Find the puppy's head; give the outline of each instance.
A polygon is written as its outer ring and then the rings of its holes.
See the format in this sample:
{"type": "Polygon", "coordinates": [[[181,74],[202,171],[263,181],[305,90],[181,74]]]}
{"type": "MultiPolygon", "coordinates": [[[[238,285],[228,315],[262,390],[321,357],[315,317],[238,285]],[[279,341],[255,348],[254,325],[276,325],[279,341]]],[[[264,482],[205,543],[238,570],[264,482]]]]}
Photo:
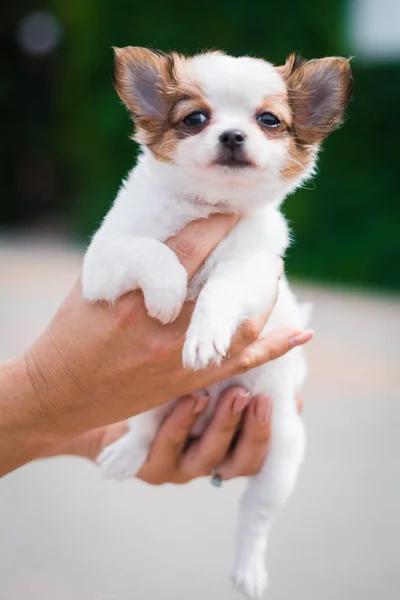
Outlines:
{"type": "Polygon", "coordinates": [[[211,52],[188,58],[175,54],[165,54],[137,47],[115,49],[115,88],[130,112],[136,124],[136,140],[147,146],[158,160],[171,163],[182,168],[192,177],[198,177],[215,184],[248,185],[270,181],[288,192],[311,174],[319,144],[327,135],[341,124],[351,94],[352,78],[348,60],[338,57],[306,61],[291,55],[284,66],[276,67],[264,60],[245,57],[236,58],[217,52],[211,52]]]}

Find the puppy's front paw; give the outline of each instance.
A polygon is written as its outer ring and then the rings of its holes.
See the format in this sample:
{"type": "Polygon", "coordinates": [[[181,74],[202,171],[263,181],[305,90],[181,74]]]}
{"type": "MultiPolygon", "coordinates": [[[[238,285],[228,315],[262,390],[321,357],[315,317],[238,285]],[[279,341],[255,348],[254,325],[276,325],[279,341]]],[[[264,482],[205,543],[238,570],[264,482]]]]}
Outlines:
{"type": "Polygon", "coordinates": [[[256,557],[248,561],[246,565],[237,567],[232,577],[233,582],[236,587],[251,600],[258,600],[263,596],[268,586],[268,575],[264,564],[263,557],[256,557]]]}
{"type": "Polygon", "coordinates": [[[149,273],[143,278],[142,285],[146,308],[149,315],[164,324],[172,322],[177,318],[181,310],[187,294],[187,273],[184,267],[177,261],[172,265],[166,265],[156,273],[149,273]]]}
{"type": "Polygon", "coordinates": [[[105,448],[97,458],[97,462],[106,477],[111,477],[122,480],[136,475],[142,465],[145,461],[149,450],[149,444],[143,443],[130,435],[126,434],[115,442],[105,448]]]}
{"type": "Polygon", "coordinates": [[[147,310],[150,316],[165,324],[171,322],[179,315],[187,293],[187,273],[175,254],[166,246],[159,241],[140,238],[107,242],[100,237],[93,241],[86,254],[83,267],[82,284],[84,298],[92,302],[103,300],[114,302],[125,293],[138,289],[142,289],[147,310]]]}
{"type": "Polygon", "coordinates": [[[195,311],[192,321],[187,332],[183,352],[183,366],[194,369],[200,369],[212,364],[219,364],[228,354],[232,337],[236,329],[236,325],[222,315],[219,315],[220,318],[209,318],[197,315],[195,311]]]}
{"type": "Polygon", "coordinates": [[[131,254],[129,244],[116,244],[95,237],[88,249],[84,259],[82,274],[82,292],[85,299],[90,302],[95,302],[103,300],[113,303],[122,295],[139,287],[138,268],[131,254]]]}

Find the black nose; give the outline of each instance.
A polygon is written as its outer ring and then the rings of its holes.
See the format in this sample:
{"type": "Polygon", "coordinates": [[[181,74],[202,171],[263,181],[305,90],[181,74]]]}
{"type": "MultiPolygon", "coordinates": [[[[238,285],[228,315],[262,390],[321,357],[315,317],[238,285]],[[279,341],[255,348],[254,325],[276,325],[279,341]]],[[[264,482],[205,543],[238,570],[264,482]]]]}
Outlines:
{"type": "Polygon", "coordinates": [[[245,134],[239,130],[231,129],[225,131],[219,136],[219,140],[221,144],[225,147],[232,149],[232,150],[244,144],[245,138],[245,134]]]}

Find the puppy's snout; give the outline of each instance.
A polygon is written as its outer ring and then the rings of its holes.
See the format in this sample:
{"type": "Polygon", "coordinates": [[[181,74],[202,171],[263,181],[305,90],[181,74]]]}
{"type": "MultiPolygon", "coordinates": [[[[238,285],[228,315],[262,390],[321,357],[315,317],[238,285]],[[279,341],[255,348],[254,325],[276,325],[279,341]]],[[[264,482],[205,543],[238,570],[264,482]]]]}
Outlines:
{"type": "Polygon", "coordinates": [[[243,145],[245,141],[246,136],[242,131],[234,129],[230,129],[223,132],[219,137],[219,141],[222,146],[233,150],[243,145]]]}

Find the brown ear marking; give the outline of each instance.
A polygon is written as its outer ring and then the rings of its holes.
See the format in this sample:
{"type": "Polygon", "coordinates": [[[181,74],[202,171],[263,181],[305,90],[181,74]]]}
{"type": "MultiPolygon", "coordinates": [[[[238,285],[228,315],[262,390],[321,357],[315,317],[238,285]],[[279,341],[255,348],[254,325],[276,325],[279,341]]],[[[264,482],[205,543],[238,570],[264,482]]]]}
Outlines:
{"type": "Polygon", "coordinates": [[[114,48],[115,59],[113,79],[115,89],[127,108],[136,125],[136,135],[132,136],[137,142],[146,144],[157,158],[169,161],[175,141],[174,133],[170,128],[169,118],[173,107],[178,98],[176,67],[181,57],[176,53],[169,54],[156,50],[151,50],[139,47],[126,47],[124,48],[114,48]]]}
{"type": "Polygon", "coordinates": [[[157,50],[149,50],[145,48],[128,46],[124,48],[114,48],[115,58],[113,78],[114,86],[118,94],[133,116],[163,119],[167,106],[165,95],[168,87],[175,81],[174,64],[174,56],[157,50]]]}
{"type": "Polygon", "coordinates": [[[286,82],[290,106],[293,114],[293,128],[298,143],[305,145],[320,143],[327,135],[340,126],[343,121],[345,111],[352,97],[353,82],[349,60],[341,57],[333,57],[311,60],[305,60],[298,56],[291,54],[283,67],[278,67],[278,71],[286,82]]]}

